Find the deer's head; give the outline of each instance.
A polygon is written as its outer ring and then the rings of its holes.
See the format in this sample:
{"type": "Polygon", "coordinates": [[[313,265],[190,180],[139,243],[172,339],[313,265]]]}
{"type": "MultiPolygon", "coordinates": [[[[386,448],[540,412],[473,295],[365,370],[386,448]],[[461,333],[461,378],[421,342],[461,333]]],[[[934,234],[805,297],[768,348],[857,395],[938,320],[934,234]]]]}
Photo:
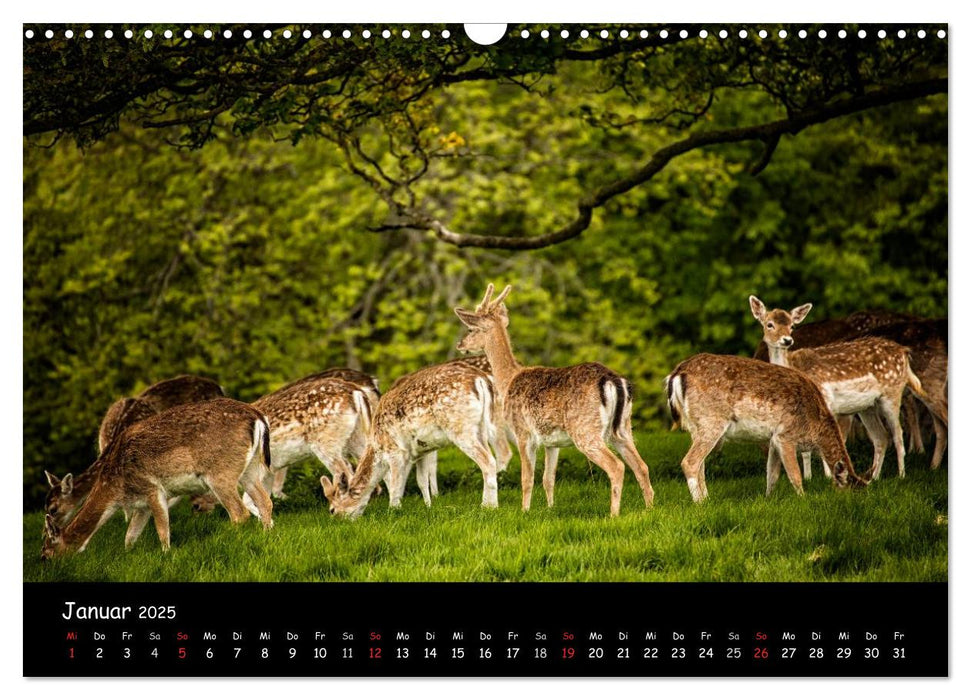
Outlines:
{"type": "Polygon", "coordinates": [[[61,529],[57,524],[55,520],[50,514],[46,514],[41,553],[41,560],[45,561],[66,551],[66,546],[64,542],[61,529]]]}
{"type": "Polygon", "coordinates": [[[473,312],[460,308],[454,308],[455,312],[464,325],[469,329],[469,333],[458,343],[457,350],[465,352],[484,350],[496,329],[503,329],[508,326],[509,321],[507,311],[503,301],[512,289],[511,285],[507,285],[497,298],[493,299],[494,285],[490,283],[483,299],[473,312]]]}
{"type": "Polygon", "coordinates": [[[812,304],[804,304],[789,311],[781,309],[767,310],[763,302],[753,295],[748,298],[753,316],[759,321],[763,328],[763,340],[770,348],[787,349],[793,345],[792,330],[794,326],[800,323],[805,319],[812,307],[812,304]]]}
{"type": "MultiPolygon", "coordinates": [[[[325,499],[328,501],[330,514],[355,520],[361,515],[367,504],[368,500],[364,495],[364,484],[352,478],[348,472],[341,470],[332,481],[326,475],[319,477],[325,499]]],[[[359,469],[363,465],[364,459],[363,457],[359,469]]]]}
{"type": "Polygon", "coordinates": [[[82,498],[78,491],[74,489],[73,475],[69,473],[62,479],[58,479],[55,475],[45,471],[45,475],[50,486],[45,503],[45,514],[53,519],[57,526],[62,527],[67,525],[77,508],[82,498]]]}

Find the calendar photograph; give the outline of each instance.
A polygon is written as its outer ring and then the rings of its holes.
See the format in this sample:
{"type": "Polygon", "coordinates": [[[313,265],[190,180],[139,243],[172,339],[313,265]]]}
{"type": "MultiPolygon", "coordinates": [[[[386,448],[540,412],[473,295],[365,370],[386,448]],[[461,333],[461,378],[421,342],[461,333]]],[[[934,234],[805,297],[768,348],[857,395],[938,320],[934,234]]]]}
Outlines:
{"type": "Polygon", "coordinates": [[[947,583],[948,572],[948,42],[946,25],[510,25],[489,41],[468,35],[462,25],[23,25],[23,577],[26,584],[281,584],[704,583],[737,584],[947,583]]]}

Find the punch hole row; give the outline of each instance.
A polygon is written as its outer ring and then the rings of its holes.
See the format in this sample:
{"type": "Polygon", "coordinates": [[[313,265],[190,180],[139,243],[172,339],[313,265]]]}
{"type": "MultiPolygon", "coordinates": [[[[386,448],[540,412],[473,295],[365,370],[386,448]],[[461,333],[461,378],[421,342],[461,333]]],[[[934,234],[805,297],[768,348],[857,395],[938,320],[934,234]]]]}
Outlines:
{"type": "MultiPolygon", "coordinates": [[[[368,28],[355,33],[348,29],[336,30],[325,29],[316,33],[308,29],[295,31],[288,29],[275,31],[266,29],[259,33],[245,28],[239,35],[248,40],[260,35],[264,39],[301,37],[306,40],[318,36],[324,39],[339,38],[347,39],[358,38],[367,40],[374,38],[390,39],[398,35],[403,39],[419,38],[429,40],[433,38],[433,31],[426,29],[414,32],[406,28],[398,32],[386,28],[372,32],[368,28]]],[[[555,32],[562,40],[575,36],[581,39],[598,38],[604,40],[610,39],[649,38],[653,33],[646,29],[623,29],[612,31],[605,29],[597,31],[565,29],[558,30],[543,29],[534,34],[527,29],[519,31],[519,38],[526,39],[537,36],[546,40],[555,32]]],[[[127,39],[141,38],[152,39],[160,36],[168,41],[178,36],[188,39],[201,37],[207,39],[219,38],[230,39],[234,37],[234,31],[229,29],[221,30],[206,29],[196,34],[190,29],[181,30],[165,29],[159,36],[151,29],[137,30],[127,29],[119,35],[127,39]]],[[[726,29],[714,30],[700,29],[694,35],[701,39],[713,38],[728,39],[731,34],[741,39],[758,37],[766,40],[769,36],[768,29],[751,30],[742,28],[731,32],[726,29]]],[[[880,29],[873,33],[877,39],[895,38],[902,39],[914,36],[922,40],[930,34],[940,39],[946,38],[947,32],[943,29],[929,32],[925,29],[911,30],[892,30],[880,29]]],[[[793,36],[802,39],[812,38],[825,39],[832,35],[826,28],[811,32],[803,28],[791,33],[784,28],[774,32],[781,40],[793,36]]],[[[686,39],[693,35],[688,29],[673,30],[661,29],[655,34],[663,40],[673,36],[686,39]]],[[[24,35],[27,40],[42,36],[50,41],[59,34],[52,29],[36,32],[32,29],[26,29],[24,35]]],[[[66,29],[59,35],[66,39],[72,39],[78,36],[89,40],[95,37],[94,29],[86,29],[77,35],[73,29],[66,29]]],[[[449,39],[452,35],[449,29],[434,32],[435,38],[449,39]]],[[[866,29],[859,29],[854,33],[857,38],[865,39],[871,36],[866,29]]],[[[106,39],[115,38],[115,30],[108,29],[98,33],[106,39]]],[[[851,35],[846,29],[838,29],[834,35],[841,40],[851,35]]]]}

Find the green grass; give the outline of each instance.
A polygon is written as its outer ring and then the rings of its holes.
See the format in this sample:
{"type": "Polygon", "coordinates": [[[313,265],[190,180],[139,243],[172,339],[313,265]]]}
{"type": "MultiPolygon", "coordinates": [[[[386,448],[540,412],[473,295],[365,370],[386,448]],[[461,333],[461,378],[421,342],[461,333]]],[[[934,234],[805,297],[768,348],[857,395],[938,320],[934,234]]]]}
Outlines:
{"type": "MultiPolygon", "coordinates": [[[[163,555],[151,525],[129,552],[123,546],[125,523],[119,514],[96,534],[85,552],[46,562],[39,561],[42,512],[24,515],[24,581],[825,581],[947,581],[947,472],[929,472],[926,455],[908,455],[908,477],[897,480],[892,452],[884,465],[884,478],[860,492],[837,492],[819,472],[806,486],[806,497],[797,497],[783,475],[771,497],[764,497],[764,457],[756,445],[730,445],[707,460],[708,503],[692,504],[679,464],[690,440],[681,433],[646,433],[638,435],[638,447],[650,466],[656,506],[646,511],[633,475],[628,472],[620,517],[608,518],[609,486],[604,474],[573,450],[562,450],[554,509],[547,509],[538,468],[531,512],[521,513],[518,459],[500,477],[499,510],[486,512],[479,507],[482,480],[477,467],[454,450],[440,453],[440,496],[428,510],[411,483],[399,511],[389,510],[386,495],[374,499],[359,521],[349,522],[330,517],[317,484],[318,471],[310,467],[292,470],[286,487],[291,497],[274,509],[276,527],[266,534],[254,518],[234,528],[222,510],[200,516],[181,503],[171,513],[172,549],[163,555]]],[[[854,464],[868,464],[869,446],[853,448],[854,464]]]]}

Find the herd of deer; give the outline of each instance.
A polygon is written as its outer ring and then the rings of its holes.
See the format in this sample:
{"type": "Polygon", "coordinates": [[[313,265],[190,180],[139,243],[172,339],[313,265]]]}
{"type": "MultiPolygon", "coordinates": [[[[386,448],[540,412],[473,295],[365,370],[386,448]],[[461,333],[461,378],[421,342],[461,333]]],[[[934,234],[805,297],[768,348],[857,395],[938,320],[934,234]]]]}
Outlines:
{"type": "MultiPolygon", "coordinates": [[[[530,508],[537,448],[544,448],[543,484],[548,506],[553,506],[558,448],[572,445],[607,473],[611,485],[610,514],[619,514],[625,465],[633,471],[648,508],[654,499],[648,468],[635,447],[631,428],[632,390],[626,378],[597,362],[558,368],[521,366],[514,355],[508,331],[507,287],[496,298],[491,284],[476,310],[454,309],[468,331],[457,349],[482,353],[428,367],[400,378],[381,396],[375,377],[350,369],[332,369],[300,379],[248,405],[226,397],[218,384],[202,377],[182,376],[155,384],[138,396],[119,400],[107,412],[99,432],[99,457],[86,472],[60,479],[49,473],[42,558],[83,549],[96,531],[120,508],[129,522],[124,544],[131,547],[152,517],[164,550],[169,548],[168,508],[186,495],[200,511],[222,504],[235,524],[254,513],[266,528],[273,527],[271,495],[282,499],[287,466],[311,456],[320,460],[331,474],[320,479],[331,513],[357,518],[384,481],[392,506],[399,506],[412,465],[425,503],[438,494],[436,450],[452,444],[474,461],[483,475],[482,507],[498,506],[497,475],[511,461],[510,439],[516,443],[521,458],[522,509],[530,508]]],[[[902,405],[913,449],[923,450],[917,400],[929,410],[936,438],[931,468],[940,466],[947,437],[947,322],[884,312],[861,312],[842,319],[796,326],[805,319],[812,305],[770,311],[753,295],[749,307],[764,331],[756,359],[700,353],[684,361],[664,380],[673,421],[691,433],[691,445],[681,464],[693,500],[706,499],[705,458],[724,440],[753,440],[768,444],[766,495],[770,494],[783,466],[796,492],[803,493],[802,479],[811,477],[811,453],[817,451],[836,486],[863,485],[878,477],[890,439],[896,450],[899,476],[904,477],[904,444],[900,418],[902,405]],[[863,477],[855,473],[844,443],[854,417],[858,416],[874,447],[873,464],[863,477]],[[803,474],[796,457],[802,453],[803,474]]]]}

